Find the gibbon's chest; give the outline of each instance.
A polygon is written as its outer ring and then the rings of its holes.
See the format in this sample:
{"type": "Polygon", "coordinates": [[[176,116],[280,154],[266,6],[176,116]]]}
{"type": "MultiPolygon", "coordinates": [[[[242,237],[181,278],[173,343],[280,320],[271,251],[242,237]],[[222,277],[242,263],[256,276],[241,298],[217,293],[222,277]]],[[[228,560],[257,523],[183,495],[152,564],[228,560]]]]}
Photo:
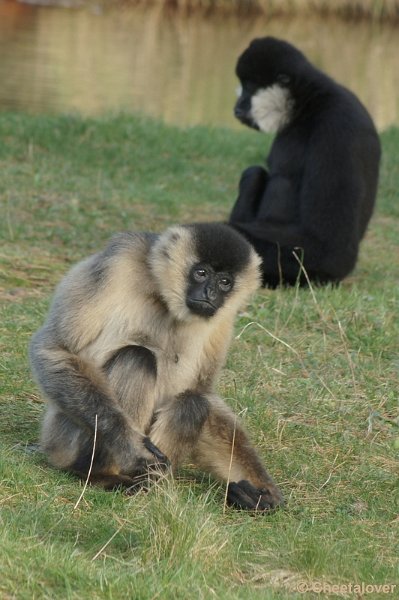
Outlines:
{"type": "Polygon", "coordinates": [[[209,345],[209,338],[212,330],[202,321],[186,324],[177,324],[172,320],[152,313],[150,306],[146,316],[146,321],[138,318],[129,318],[124,311],[118,311],[116,306],[114,311],[110,314],[96,338],[78,353],[86,360],[98,368],[102,368],[105,363],[122,348],[132,345],[145,347],[153,353],[156,359],[157,367],[157,397],[161,398],[168,395],[175,395],[195,386],[201,373],[209,362],[206,349],[209,345]]]}
{"type": "Polygon", "coordinates": [[[168,331],[158,338],[153,340],[153,344],[149,341],[148,348],[154,352],[157,363],[157,384],[158,398],[161,399],[166,396],[175,395],[185,391],[191,389],[197,385],[200,375],[208,361],[206,349],[206,343],[208,338],[201,332],[190,329],[181,328],[168,331]]]}
{"type": "Polygon", "coordinates": [[[290,178],[298,178],[302,172],[304,167],[305,147],[306,145],[299,131],[292,125],[278,134],[273,144],[267,160],[267,165],[271,176],[276,175],[283,175],[290,178]]]}

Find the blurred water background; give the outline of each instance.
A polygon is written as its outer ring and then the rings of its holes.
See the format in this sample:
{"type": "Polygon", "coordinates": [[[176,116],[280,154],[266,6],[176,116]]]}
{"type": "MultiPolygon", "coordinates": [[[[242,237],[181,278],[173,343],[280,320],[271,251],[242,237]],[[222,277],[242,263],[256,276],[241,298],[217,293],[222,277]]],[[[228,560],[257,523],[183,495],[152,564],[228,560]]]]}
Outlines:
{"type": "Polygon", "coordinates": [[[272,16],[266,14],[246,15],[231,12],[172,9],[163,2],[80,4],[66,7],[11,0],[0,0],[0,109],[33,113],[80,113],[84,115],[98,115],[112,111],[140,112],[168,122],[185,126],[201,124],[239,128],[232,115],[237,81],[234,72],[237,57],[253,37],[268,35],[284,38],[296,45],[318,66],[354,91],[368,108],[380,129],[399,123],[399,29],[394,23],[372,19],[345,19],[317,14],[272,16]]]}

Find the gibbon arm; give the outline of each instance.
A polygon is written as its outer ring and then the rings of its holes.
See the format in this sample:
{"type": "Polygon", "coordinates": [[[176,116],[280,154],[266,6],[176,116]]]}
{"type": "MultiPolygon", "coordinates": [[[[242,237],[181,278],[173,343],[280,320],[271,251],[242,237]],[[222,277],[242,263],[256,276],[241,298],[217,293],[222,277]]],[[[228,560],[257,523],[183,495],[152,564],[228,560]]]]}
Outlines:
{"type": "Polygon", "coordinates": [[[153,466],[167,463],[167,459],[136,426],[141,422],[149,422],[152,415],[151,390],[154,380],[150,378],[151,360],[146,349],[134,346],[122,349],[106,363],[101,371],[74,354],[59,348],[41,348],[40,331],[34,338],[31,350],[33,367],[40,385],[50,402],[51,409],[46,415],[42,430],[42,446],[54,466],[70,470],[86,478],[92,456],[95,433],[97,442],[92,469],[92,482],[100,479],[105,488],[121,484],[126,485],[126,477],[131,478],[146,472],[153,466]],[[134,414],[127,414],[122,407],[133,395],[135,399],[134,414]],[[107,487],[107,477],[111,478],[107,487]]]}
{"type": "Polygon", "coordinates": [[[187,391],[157,413],[155,422],[150,432],[150,439],[165,452],[175,467],[188,457],[199,467],[228,483],[227,500],[229,504],[246,509],[266,510],[281,505],[283,501],[282,494],[264,467],[255,449],[251,444],[244,430],[236,417],[219,397],[210,394],[204,395],[190,391],[187,391]]]}

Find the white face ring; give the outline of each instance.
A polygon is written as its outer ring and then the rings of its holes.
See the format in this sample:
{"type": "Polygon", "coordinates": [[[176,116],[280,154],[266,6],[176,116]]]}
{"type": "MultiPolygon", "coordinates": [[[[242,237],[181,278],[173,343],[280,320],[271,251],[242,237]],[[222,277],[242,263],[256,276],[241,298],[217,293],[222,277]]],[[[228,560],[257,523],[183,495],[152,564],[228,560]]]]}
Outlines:
{"type": "Polygon", "coordinates": [[[261,88],[251,97],[251,108],[250,115],[261,131],[268,133],[273,133],[283,128],[289,121],[291,117],[293,102],[292,98],[288,89],[277,84],[265,88],[261,88]]]}

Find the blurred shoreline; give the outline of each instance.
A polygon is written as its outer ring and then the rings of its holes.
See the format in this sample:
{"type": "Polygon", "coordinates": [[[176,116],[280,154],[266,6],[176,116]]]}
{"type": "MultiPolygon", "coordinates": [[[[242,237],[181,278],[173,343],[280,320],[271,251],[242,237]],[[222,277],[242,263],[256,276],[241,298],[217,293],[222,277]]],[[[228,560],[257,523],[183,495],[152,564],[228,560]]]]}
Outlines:
{"type": "Polygon", "coordinates": [[[358,20],[363,19],[388,22],[392,24],[399,22],[399,0],[270,0],[14,0],[19,3],[41,6],[55,6],[67,8],[79,8],[88,7],[94,10],[104,10],[112,6],[135,5],[146,6],[157,5],[183,12],[192,11],[202,11],[208,13],[223,13],[252,16],[264,15],[268,17],[287,16],[301,16],[314,15],[339,17],[348,20],[358,20]]]}

